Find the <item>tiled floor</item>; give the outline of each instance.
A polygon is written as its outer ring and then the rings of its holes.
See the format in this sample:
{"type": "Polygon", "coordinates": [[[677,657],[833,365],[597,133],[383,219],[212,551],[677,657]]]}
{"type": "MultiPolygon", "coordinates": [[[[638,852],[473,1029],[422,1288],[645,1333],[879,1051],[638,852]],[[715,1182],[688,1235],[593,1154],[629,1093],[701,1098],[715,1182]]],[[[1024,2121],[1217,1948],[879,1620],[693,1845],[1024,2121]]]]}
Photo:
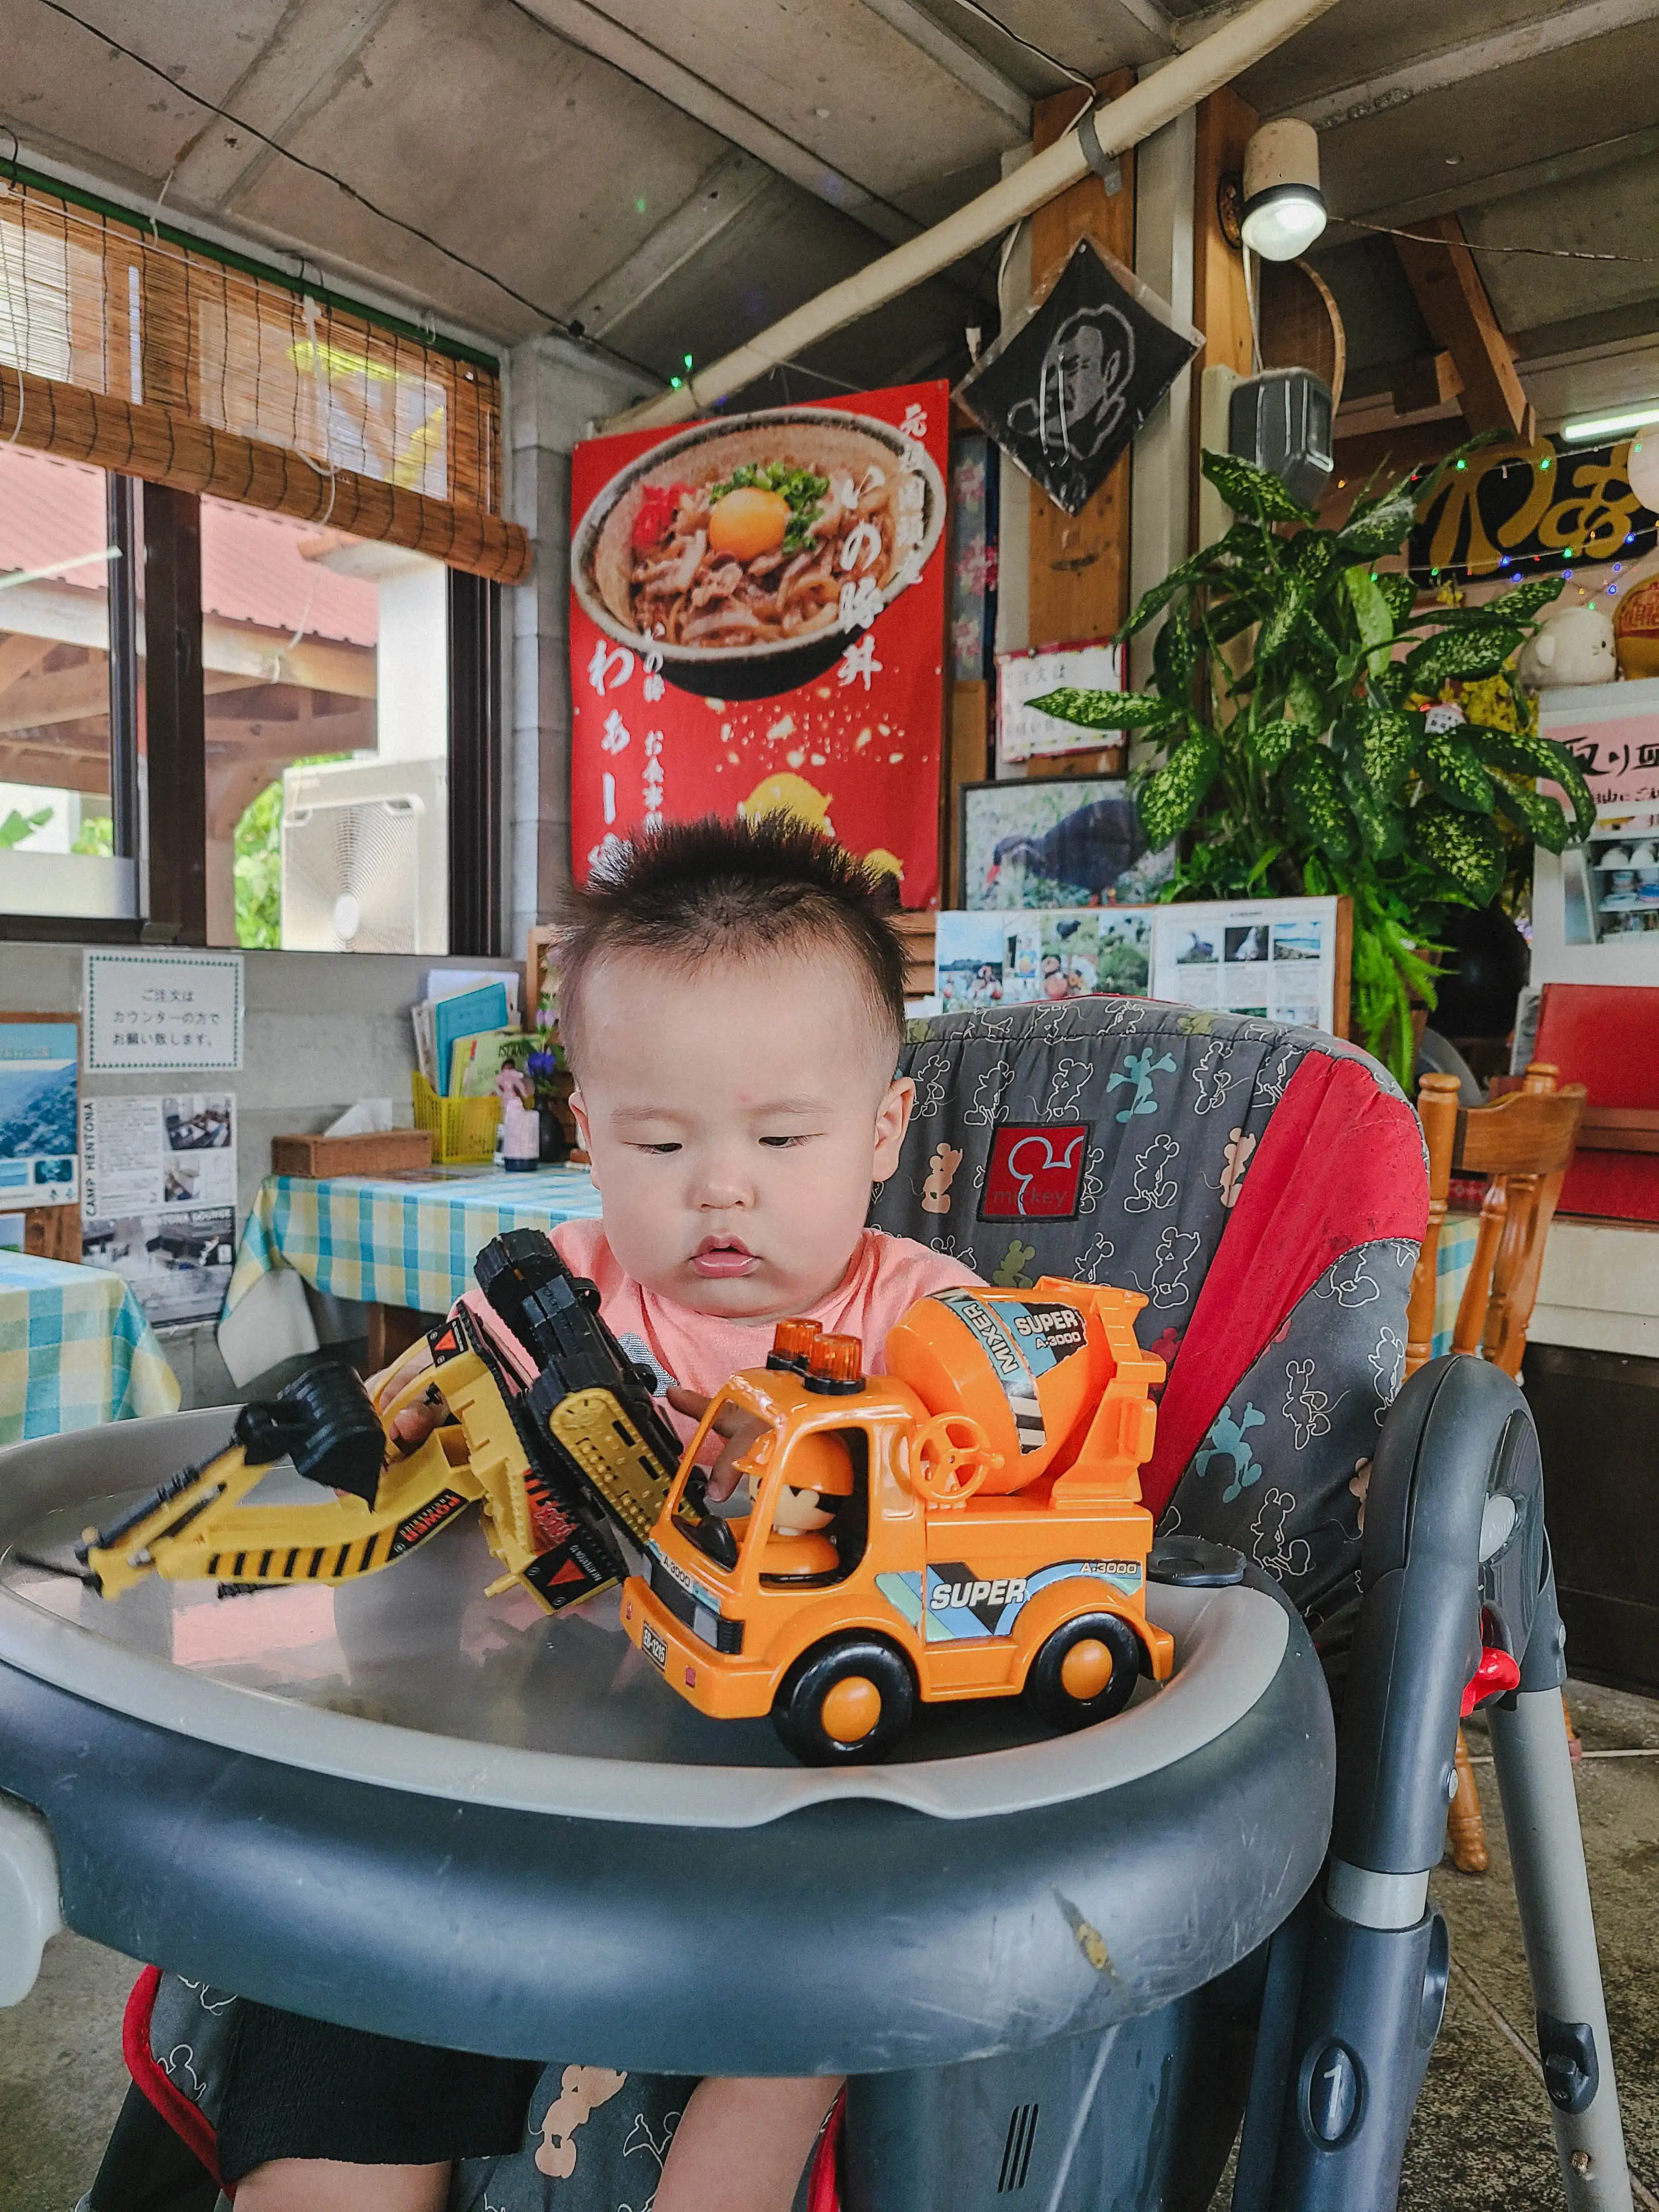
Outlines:
{"type": "MultiPolygon", "coordinates": [[[[1445,2024],[1431,2062],[1406,2161],[1401,2212],[1558,2212],[1562,2202],[1547,2108],[1534,2066],[1532,2012],[1491,1765],[1480,1765],[1493,1864],[1486,1878],[1464,1878],[1445,1865],[1432,1887],[1452,1928],[1454,1972],[1445,2024]]],[[[1588,1754],[1578,1768],[1578,1787],[1629,2150],[1641,2212],[1659,2212],[1659,1704],[1575,1684],[1569,1696],[1588,1754]]],[[[128,1961],[67,1935],[50,1946],[40,1984],[22,2007],[0,2014],[0,2212],[69,2212],[88,2185],[125,2084],[119,2056],[120,2013],[134,1972],[128,1961]]],[[[1469,1732],[1477,1758],[1486,1750],[1478,1723],[1469,1732]]]]}
{"type": "MultiPolygon", "coordinates": [[[[1486,1877],[1460,1876],[1447,1861],[1431,1886],[1451,1929],[1453,1970],[1446,2021],[1431,2063],[1407,2158],[1401,2212],[1558,2212],[1562,2201],[1547,2109],[1536,2069],[1533,2010],[1492,1769],[1479,1765],[1492,1864],[1486,1877]]],[[[1659,2212],[1659,1703],[1575,1684],[1568,1697],[1587,1753],[1577,1768],[1579,1807],[1598,1929],[1610,2027],[1637,2206],[1659,2212]]],[[[1488,1749],[1478,1721],[1469,1729],[1470,1750],[1478,1758],[1488,1749]]]]}

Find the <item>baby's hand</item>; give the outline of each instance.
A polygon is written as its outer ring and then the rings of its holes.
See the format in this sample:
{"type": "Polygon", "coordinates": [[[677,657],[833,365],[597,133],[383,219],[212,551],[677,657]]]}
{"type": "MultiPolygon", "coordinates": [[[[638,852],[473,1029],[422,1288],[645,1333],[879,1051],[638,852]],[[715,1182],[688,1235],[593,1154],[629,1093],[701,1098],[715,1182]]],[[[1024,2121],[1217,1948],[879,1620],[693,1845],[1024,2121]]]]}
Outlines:
{"type": "MultiPolygon", "coordinates": [[[[768,1431],[768,1425],[755,1414],[729,1405],[716,1419],[715,1431],[725,1441],[706,1482],[705,1498],[711,1504],[722,1502],[733,1493],[744,1474],[736,1463],[768,1431]]],[[[695,1421],[701,1421],[710,1402],[710,1398],[672,1384],[667,1390],[668,1403],[677,1411],[695,1421]]]]}
{"type": "MultiPolygon", "coordinates": [[[[386,1409],[421,1374],[434,1365],[429,1345],[423,1336],[397,1362],[365,1379],[365,1387],[377,1413],[384,1419],[386,1409]]],[[[435,1386],[428,1397],[404,1407],[390,1422],[389,1435],[407,1451],[414,1449],[449,1418],[448,1410],[435,1386]]]]}

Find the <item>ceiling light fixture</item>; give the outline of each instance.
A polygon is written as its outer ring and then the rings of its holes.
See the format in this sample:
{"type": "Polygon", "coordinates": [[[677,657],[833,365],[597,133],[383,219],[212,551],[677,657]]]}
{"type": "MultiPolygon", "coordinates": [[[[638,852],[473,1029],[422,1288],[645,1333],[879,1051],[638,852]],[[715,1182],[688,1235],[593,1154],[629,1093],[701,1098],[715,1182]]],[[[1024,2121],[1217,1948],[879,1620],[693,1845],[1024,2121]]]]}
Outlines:
{"type": "Polygon", "coordinates": [[[1571,418],[1563,424],[1561,434],[1568,442],[1586,442],[1635,431],[1659,421],[1659,398],[1630,408],[1602,415],[1571,418]]]}
{"type": "Polygon", "coordinates": [[[1291,261],[1314,244],[1326,228],[1328,210],[1321,190],[1317,134],[1312,126],[1298,118],[1283,118],[1261,126],[1249,139],[1244,155],[1241,232],[1243,244],[1265,259],[1279,262],[1291,261]]]}

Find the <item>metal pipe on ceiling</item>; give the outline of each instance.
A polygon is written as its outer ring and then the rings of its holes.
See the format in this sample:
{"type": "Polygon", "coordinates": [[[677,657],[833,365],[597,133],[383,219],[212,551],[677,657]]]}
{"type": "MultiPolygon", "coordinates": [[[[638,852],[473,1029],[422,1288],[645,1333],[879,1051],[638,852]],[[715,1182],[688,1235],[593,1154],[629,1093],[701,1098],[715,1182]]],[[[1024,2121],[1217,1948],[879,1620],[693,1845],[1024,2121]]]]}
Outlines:
{"type": "Polygon", "coordinates": [[[1031,214],[1089,173],[1097,162],[1128,149],[1272,52],[1333,5],[1334,0],[1255,0],[1200,41],[1151,73],[1121,97],[1098,105],[1049,148],[938,224],[886,253],[676,386],[612,418],[605,427],[611,431],[665,426],[691,418],[822,339],[941,272],[1031,214]],[[1085,148],[1090,132],[1097,147],[1085,148]]]}

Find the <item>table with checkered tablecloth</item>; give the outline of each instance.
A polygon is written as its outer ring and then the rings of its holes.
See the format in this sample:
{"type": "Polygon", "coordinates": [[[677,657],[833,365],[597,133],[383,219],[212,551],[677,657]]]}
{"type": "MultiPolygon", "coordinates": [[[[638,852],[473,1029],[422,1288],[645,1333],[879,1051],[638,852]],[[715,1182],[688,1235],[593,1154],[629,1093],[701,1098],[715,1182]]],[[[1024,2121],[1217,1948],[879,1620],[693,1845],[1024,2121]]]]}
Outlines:
{"type": "Polygon", "coordinates": [[[473,1260],[489,1240],[512,1227],[550,1230],[568,1220],[598,1218],[600,1198],[586,1170],[548,1168],[531,1174],[487,1173],[423,1182],[358,1177],[311,1179],[275,1175],[264,1179],[246,1224],[225,1305],[228,1315],[263,1277],[286,1266],[316,1289],[336,1297],[444,1313],[473,1281],[473,1260]]]}
{"type": "Polygon", "coordinates": [[[146,1318],[126,1284],[114,1273],[7,1249],[0,1252],[0,1444],[9,1444],[118,1419],[175,1412],[179,1403],[180,1388],[146,1318]]]}
{"type": "Polygon", "coordinates": [[[1437,1358],[1452,1349],[1452,1336],[1462,1294],[1473,1266],[1479,1225],[1478,1214],[1449,1213],[1443,1225],[1437,1250],[1437,1279],[1431,1354],[1437,1358]]]}
{"type": "MultiPolygon", "coordinates": [[[[339,1297],[443,1313],[471,1282],[474,1256],[490,1238],[514,1226],[552,1229],[566,1220],[599,1218],[600,1198],[586,1170],[555,1168],[521,1176],[500,1172],[427,1182],[368,1178],[307,1179],[275,1176],[264,1179],[246,1224],[226,1303],[228,1314],[261,1278],[283,1267],[293,1268],[316,1289],[339,1297]]],[[[1476,1218],[1451,1215],[1443,1225],[1439,1245],[1434,1344],[1435,1354],[1449,1350],[1459,1301],[1474,1257],[1476,1218]]]]}

